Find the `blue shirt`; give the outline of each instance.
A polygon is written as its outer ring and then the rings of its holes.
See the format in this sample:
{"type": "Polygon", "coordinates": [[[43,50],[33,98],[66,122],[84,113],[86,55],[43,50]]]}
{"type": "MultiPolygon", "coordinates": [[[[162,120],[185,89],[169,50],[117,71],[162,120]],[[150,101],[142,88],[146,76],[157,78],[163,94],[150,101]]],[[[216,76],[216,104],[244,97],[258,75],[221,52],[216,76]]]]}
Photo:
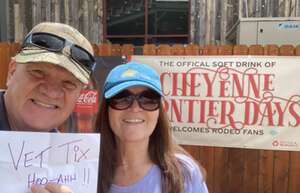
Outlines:
{"type": "MultiPolygon", "coordinates": [[[[146,176],[145,176],[135,184],[128,186],[120,186],[113,184],[112,185],[110,189],[109,193],[162,193],[161,186],[161,172],[160,168],[156,165],[153,165],[151,169],[149,171],[146,176]]],[[[208,193],[208,190],[202,174],[197,164],[189,157],[183,154],[176,154],[177,159],[179,159],[180,163],[184,164],[187,171],[191,177],[192,178],[189,178],[185,177],[184,186],[184,192],[182,193],[208,193]]]]}
{"type": "Polygon", "coordinates": [[[4,92],[0,92],[0,130],[11,130],[11,129],[8,122],[7,116],[7,112],[5,107],[4,98],[4,92]]]}

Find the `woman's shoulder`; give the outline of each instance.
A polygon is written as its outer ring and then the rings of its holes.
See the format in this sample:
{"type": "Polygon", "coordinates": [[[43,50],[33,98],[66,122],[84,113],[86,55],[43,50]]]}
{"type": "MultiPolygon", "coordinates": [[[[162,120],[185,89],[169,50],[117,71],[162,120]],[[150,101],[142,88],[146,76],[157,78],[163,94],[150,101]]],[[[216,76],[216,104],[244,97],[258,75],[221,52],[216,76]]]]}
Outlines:
{"type": "Polygon", "coordinates": [[[185,166],[189,168],[187,169],[193,170],[198,168],[198,165],[191,156],[181,153],[176,153],[175,155],[179,162],[185,166]]]}
{"type": "Polygon", "coordinates": [[[178,160],[182,166],[185,173],[187,173],[189,176],[194,177],[196,176],[202,180],[200,181],[204,181],[204,175],[200,169],[199,165],[198,164],[191,156],[181,153],[176,153],[175,155],[178,160]]]}
{"type": "Polygon", "coordinates": [[[177,153],[179,154],[175,154],[176,157],[182,166],[182,168],[185,178],[185,193],[208,193],[207,184],[206,186],[204,174],[200,168],[197,162],[190,156],[182,153],[177,153]]]}

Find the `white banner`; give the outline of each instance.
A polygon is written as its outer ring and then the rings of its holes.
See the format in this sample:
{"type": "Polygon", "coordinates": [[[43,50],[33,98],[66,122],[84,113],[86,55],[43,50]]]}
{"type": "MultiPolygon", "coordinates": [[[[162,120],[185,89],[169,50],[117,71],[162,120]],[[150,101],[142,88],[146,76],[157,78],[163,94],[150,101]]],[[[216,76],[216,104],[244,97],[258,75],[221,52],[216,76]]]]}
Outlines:
{"type": "Polygon", "coordinates": [[[159,72],[165,97],[165,110],[168,112],[174,134],[179,144],[246,148],[300,151],[300,57],[266,56],[133,56],[131,60],[151,65],[159,72]]]}

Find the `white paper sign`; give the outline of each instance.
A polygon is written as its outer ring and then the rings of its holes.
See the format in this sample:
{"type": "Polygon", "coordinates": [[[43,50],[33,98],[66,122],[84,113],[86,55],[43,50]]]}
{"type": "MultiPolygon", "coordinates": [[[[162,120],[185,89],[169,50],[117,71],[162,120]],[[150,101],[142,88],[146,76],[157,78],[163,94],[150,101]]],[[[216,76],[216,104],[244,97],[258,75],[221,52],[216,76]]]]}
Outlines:
{"type": "Polygon", "coordinates": [[[100,148],[100,134],[81,134],[53,133],[23,132],[0,131],[0,182],[1,192],[10,193],[24,193],[31,192],[30,188],[32,184],[39,184],[43,185],[49,182],[53,182],[66,185],[77,193],[97,193],[98,164],[100,148]]]}

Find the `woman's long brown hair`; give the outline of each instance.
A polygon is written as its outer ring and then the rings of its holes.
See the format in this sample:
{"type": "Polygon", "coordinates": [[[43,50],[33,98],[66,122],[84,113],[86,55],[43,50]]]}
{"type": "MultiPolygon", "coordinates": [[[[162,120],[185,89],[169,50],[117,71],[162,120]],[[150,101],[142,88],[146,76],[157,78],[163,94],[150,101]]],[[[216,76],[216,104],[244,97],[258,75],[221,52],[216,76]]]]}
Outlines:
{"type": "MultiPolygon", "coordinates": [[[[151,159],[154,163],[158,165],[161,170],[161,181],[162,193],[182,193],[184,189],[184,174],[182,166],[174,154],[179,152],[184,153],[186,152],[173,142],[172,136],[171,129],[167,114],[164,111],[162,107],[159,110],[158,122],[154,131],[150,137],[149,144],[149,154],[151,159]]],[[[98,193],[108,193],[115,173],[116,157],[116,142],[112,131],[109,125],[108,112],[108,107],[105,99],[102,99],[102,102],[100,106],[100,110],[97,117],[96,126],[100,131],[101,134],[100,171],[98,187],[98,193]]]]}

